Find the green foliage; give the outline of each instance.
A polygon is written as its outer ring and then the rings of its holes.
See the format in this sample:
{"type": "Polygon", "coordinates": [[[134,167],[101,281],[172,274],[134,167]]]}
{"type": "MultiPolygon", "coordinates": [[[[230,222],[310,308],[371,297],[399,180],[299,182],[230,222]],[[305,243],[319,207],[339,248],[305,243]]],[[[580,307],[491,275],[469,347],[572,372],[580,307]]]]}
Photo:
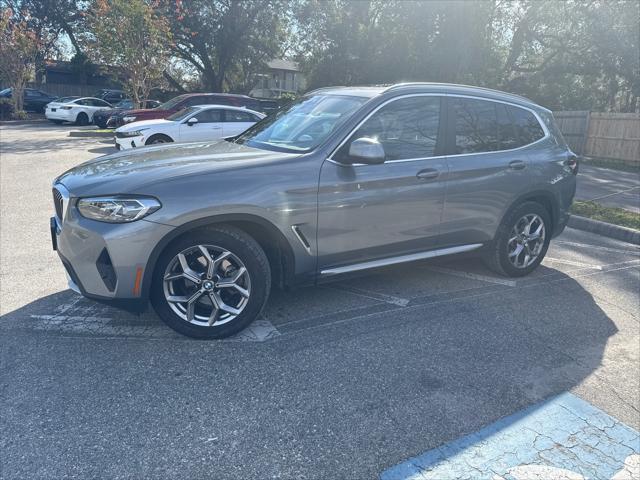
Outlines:
{"type": "Polygon", "coordinates": [[[254,86],[256,73],[264,70],[266,62],[280,55],[287,35],[290,0],[192,0],[188,1],[162,0],[162,4],[166,17],[170,19],[174,43],[173,50],[175,55],[194,67],[201,77],[202,88],[206,91],[224,91],[247,92],[254,86]]]}
{"type": "Polygon", "coordinates": [[[88,24],[94,37],[89,52],[95,62],[119,67],[125,78],[125,88],[138,106],[149,97],[151,90],[160,86],[164,83],[163,73],[168,63],[171,36],[168,21],[154,10],[152,2],[145,0],[95,0],[89,9],[88,24]]]}
{"type": "Polygon", "coordinates": [[[640,3],[634,0],[622,0],[605,2],[585,0],[517,0],[509,2],[494,0],[409,1],[405,0],[304,0],[297,3],[294,11],[297,24],[293,41],[297,56],[307,75],[309,88],[332,85],[373,84],[412,81],[454,82],[497,88],[525,95],[552,109],[581,109],[635,111],[639,109],[640,83],[640,3]]]}
{"type": "Polygon", "coordinates": [[[14,120],[25,120],[29,118],[28,113],[23,110],[16,110],[18,111],[14,111],[11,115],[11,119],[14,120]]]}
{"type": "Polygon", "coordinates": [[[570,209],[573,214],[617,225],[640,230],[640,214],[635,213],[621,208],[607,207],[591,201],[583,202],[575,201],[570,209]]]}
{"type": "Polygon", "coordinates": [[[26,20],[18,13],[9,8],[0,8],[0,81],[11,86],[12,90],[12,100],[16,111],[22,110],[24,89],[34,67],[39,47],[41,43],[37,35],[26,20]]]}
{"type": "Polygon", "coordinates": [[[11,120],[14,110],[13,100],[6,98],[0,98],[0,120],[11,120]]]}

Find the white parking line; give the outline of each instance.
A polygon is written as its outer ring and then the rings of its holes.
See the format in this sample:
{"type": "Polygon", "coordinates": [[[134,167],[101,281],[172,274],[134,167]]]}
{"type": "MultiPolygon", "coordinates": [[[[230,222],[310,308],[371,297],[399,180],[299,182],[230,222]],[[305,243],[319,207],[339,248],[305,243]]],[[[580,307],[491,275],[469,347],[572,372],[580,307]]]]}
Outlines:
{"type": "Polygon", "coordinates": [[[326,286],[324,288],[353,294],[362,297],[404,307],[410,303],[410,299],[407,299],[391,295],[381,293],[353,287],[340,284],[340,287],[326,286]]]}
{"type": "Polygon", "coordinates": [[[440,273],[476,280],[513,287],[517,287],[517,282],[513,280],[509,280],[495,277],[493,277],[469,272],[434,266],[427,266],[425,269],[440,273]]]}
{"type": "Polygon", "coordinates": [[[602,270],[602,265],[596,265],[578,262],[567,260],[550,257],[546,256],[544,260],[545,262],[548,261],[555,263],[565,264],[579,267],[590,268],[598,270],[602,270]]]}
{"type": "Polygon", "coordinates": [[[559,244],[578,247],[586,248],[590,248],[614,253],[620,253],[627,254],[640,255],[640,248],[636,248],[635,250],[626,250],[607,247],[596,245],[565,241],[561,240],[555,240],[554,243],[559,244]]]}

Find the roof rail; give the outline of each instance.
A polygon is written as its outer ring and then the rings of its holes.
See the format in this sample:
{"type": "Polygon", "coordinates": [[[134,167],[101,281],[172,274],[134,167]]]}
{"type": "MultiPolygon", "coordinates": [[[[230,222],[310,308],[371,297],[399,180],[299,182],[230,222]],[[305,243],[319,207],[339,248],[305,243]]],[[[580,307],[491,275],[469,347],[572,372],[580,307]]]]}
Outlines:
{"type": "Polygon", "coordinates": [[[431,86],[456,87],[470,88],[503,95],[531,103],[536,103],[531,100],[520,95],[489,88],[469,85],[448,83],[428,82],[406,82],[392,85],[383,92],[387,92],[402,88],[417,86],[415,87],[424,86],[426,87],[431,86]]]}
{"type": "Polygon", "coordinates": [[[331,86],[329,87],[321,87],[304,93],[304,95],[308,95],[314,93],[316,93],[324,91],[331,90],[339,88],[348,88],[344,86],[331,86]]]}

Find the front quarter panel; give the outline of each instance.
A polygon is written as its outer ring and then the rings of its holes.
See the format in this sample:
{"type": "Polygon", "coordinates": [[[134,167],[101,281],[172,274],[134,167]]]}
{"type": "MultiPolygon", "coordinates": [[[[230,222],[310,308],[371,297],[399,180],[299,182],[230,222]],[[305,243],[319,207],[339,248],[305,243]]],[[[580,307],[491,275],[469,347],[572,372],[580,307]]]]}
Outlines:
{"type": "Polygon", "coordinates": [[[217,217],[232,217],[236,215],[243,218],[255,217],[268,222],[282,234],[292,248],[296,263],[295,274],[305,274],[316,269],[317,187],[321,162],[315,154],[269,162],[263,165],[254,164],[225,171],[185,176],[147,186],[136,193],[156,196],[162,203],[162,208],[148,217],[147,220],[178,228],[191,224],[199,225],[208,220],[215,222],[217,217]],[[307,250],[291,229],[296,224],[311,245],[307,250]]]}

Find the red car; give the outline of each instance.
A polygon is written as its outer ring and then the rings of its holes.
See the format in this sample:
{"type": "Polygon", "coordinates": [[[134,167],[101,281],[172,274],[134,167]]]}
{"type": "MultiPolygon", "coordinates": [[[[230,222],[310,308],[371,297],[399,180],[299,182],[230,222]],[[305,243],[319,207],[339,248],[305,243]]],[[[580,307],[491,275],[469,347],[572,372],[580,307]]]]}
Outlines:
{"type": "Polygon", "coordinates": [[[192,106],[210,104],[216,104],[243,107],[253,110],[259,111],[260,107],[259,101],[255,99],[245,95],[217,93],[195,93],[191,94],[185,94],[177,96],[153,109],[142,109],[126,110],[110,117],[107,127],[112,128],[116,128],[130,122],[137,121],[155,119],[163,119],[184,108],[192,106]]]}

